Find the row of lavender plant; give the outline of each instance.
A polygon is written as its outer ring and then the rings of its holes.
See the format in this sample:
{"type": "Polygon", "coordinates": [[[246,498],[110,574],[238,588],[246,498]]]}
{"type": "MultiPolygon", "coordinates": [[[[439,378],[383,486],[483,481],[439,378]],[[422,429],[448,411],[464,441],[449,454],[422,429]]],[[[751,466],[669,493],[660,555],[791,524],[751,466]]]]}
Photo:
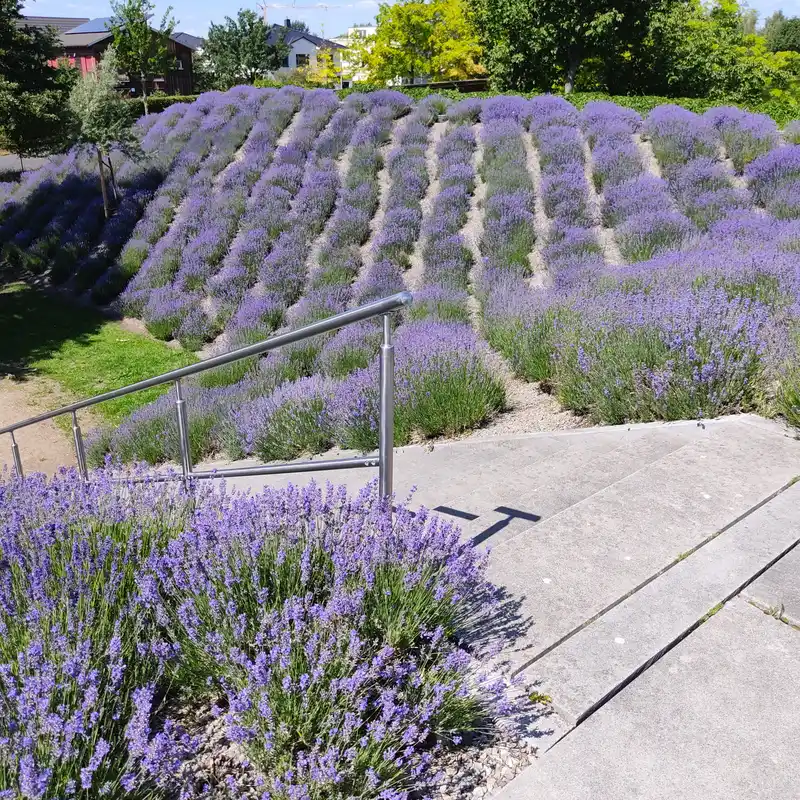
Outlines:
{"type": "MultiPolygon", "coordinates": [[[[136,206],[140,205],[136,194],[141,191],[149,192],[148,184],[152,185],[161,178],[171,162],[175,160],[196,134],[197,129],[205,115],[204,110],[191,108],[183,113],[166,116],[162,122],[150,129],[147,144],[152,150],[154,162],[150,160],[150,150],[146,151],[148,155],[129,176],[129,185],[124,188],[123,200],[132,198],[136,206]]],[[[73,276],[77,266],[89,253],[102,234],[105,222],[112,234],[118,224],[112,219],[105,221],[101,196],[95,187],[87,197],[78,216],[66,226],[59,238],[43,240],[50,263],[49,279],[55,284],[63,283],[73,276]]],[[[124,206],[121,213],[123,222],[129,217],[124,206]]],[[[124,172],[125,162],[116,164],[124,172]]]]}
{"type": "MultiPolygon", "coordinates": [[[[250,450],[249,440],[239,433],[234,417],[238,408],[259,397],[269,397],[276,388],[287,381],[294,381],[310,371],[309,363],[303,363],[302,349],[295,354],[276,354],[261,362],[244,362],[210,373],[196,385],[189,385],[191,454],[196,459],[222,449],[235,457],[250,450]]],[[[374,92],[367,98],[368,114],[357,126],[353,136],[351,167],[340,190],[327,241],[323,249],[327,254],[312,275],[311,284],[319,280],[319,288],[337,284],[340,273],[338,266],[369,232],[369,221],[377,205],[376,178],[380,163],[380,144],[388,138],[393,119],[408,110],[409,98],[397,92],[374,92]]],[[[102,433],[90,449],[96,461],[108,450],[126,461],[142,459],[152,462],[174,459],[179,452],[174,411],[170,402],[165,398],[135,413],[114,432],[102,433]]],[[[280,235],[292,211],[286,189],[278,183],[289,173],[298,179],[296,166],[291,162],[281,163],[282,156],[297,153],[295,146],[280,149],[273,165],[258,183],[251,198],[250,217],[243,222],[244,233],[251,230],[247,225],[269,222],[270,229],[246,241],[247,249],[257,245],[268,249],[280,235]],[[281,205],[269,205],[274,196],[281,205]],[[269,217],[262,217],[265,205],[269,217]]],[[[263,339],[281,323],[286,307],[285,301],[278,302],[269,294],[251,294],[243,298],[229,325],[228,345],[234,346],[263,339]]],[[[251,277],[240,284],[242,297],[248,285],[270,265],[268,252],[263,265],[246,262],[244,267],[251,277]]],[[[319,155],[338,152],[343,143],[337,134],[326,144],[324,138],[318,145],[319,155]]],[[[286,440],[286,449],[292,449],[295,436],[303,436],[303,432],[293,434],[291,425],[286,440]]],[[[272,421],[278,442],[281,432],[279,415],[272,421]]],[[[228,280],[234,282],[239,273],[232,262],[228,280]]],[[[356,111],[362,101],[356,96],[348,107],[356,111]]],[[[301,117],[298,128],[305,141],[305,123],[301,117]]],[[[235,242],[230,255],[242,253],[235,242]]],[[[306,184],[307,193],[314,192],[311,181],[306,184]]],[[[349,284],[353,276],[349,274],[343,279],[349,284]]],[[[297,201],[297,214],[304,211],[297,201]]]]}
{"type": "MultiPolygon", "coordinates": [[[[488,372],[474,331],[468,323],[435,318],[421,319],[413,314],[411,320],[401,325],[395,335],[397,388],[397,408],[395,418],[395,437],[398,442],[408,441],[414,432],[427,436],[450,435],[479,426],[505,404],[504,387],[488,372]]],[[[409,267],[409,256],[421,232],[425,239],[423,254],[423,281],[432,258],[446,258],[445,251],[463,261],[469,255],[461,240],[440,241],[441,247],[436,253],[431,248],[434,219],[443,206],[434,198],[433,218],[423,224],[420,207],[429,182],[425,154],[430,126],[447,107],[441,98],[431,96],[420,102],[398,139],[398,146],[389,158],[390,185],[383,228],[376,237],[373,247],[375,260],[353,289],[358,303],[404,288],[403,272],[409,267]]],[[[339,388],[332,405],[332,416],[339,432],[338,444],[366,451],[377,446],[378,364],[374,358],[370,365],[349,375],[339,388]]],[[[338,338],[352,347],[356,333],[343,333],[338,338]]],[[[380,339],[365,326],[364,336],[372,336],[373,347],[380,339]]]]}
{"type": "MultiPolygon", "coordinates": [[[[203,105],[196,108],[194,103],[187,115],[194,123],[191,137],[171,164],[171,169],[140,215],[131,214],[126,222],[114,223],[116,230],[112,229],[101,236],[100,249],[112,256],[113,264],[105,271],[99,268],[85,271],[83,279],[78,281],[79,289],[96,277],[90,294],[95,302],[106,303],[116,298],[139,271],[153,245],[168,231],[179,206],[201,166],[206,166],[212,150],[221,120],[229,121],[238,101],[239,93],[227,95],[211,92],[212,98],[203,97],[203,105]]],[[[230,137],[229,147],[235,146],[237,139],[235,134],[230,137]]],[[[157,130],[157,126],[148,130],[147,139],[157,130]]],[[[222,161],[221,152],[217,150],[218,155],[222,161]]]]}
{"type": "Polygon", "coordinates": [[[544,211],[550,221],[548,240],[541,253],[551,279],[560,284],[585,279],[585,275],[601,272],[605,265],[602,246],[597,233],[598,222],[590,193],[586,175],[585,150],[577,110],[561,97],[543,96],[532,100],[530,129],[539,154],[542,175],[541,188],[544,211]]]}
{"type": "Polygon", "coordinates": [[[596,185],[602,192],[603,217],[607,226],[616,228],[615,237],[624,258],[631,262],[644,261],[660,253],[684,246],[695,233],[694,227],[684,214],[677,211],[665,180],[648,172],[641,150],[633,138],[642,128],[642,120],[635,112],[618,107],[611,103],[589,103],[582,114],[582,121],[592,152],[593,177],[596,185]]]}
{"type": "MultiPolygon", "coordinates": [[[[363,112],[361,97],[355,96],[321,136],[317,135],[330,115],[331,104],[319,105],[320,94],[308,93],[290,144],[279,149],[271,166],[254,186],[238,235],[218,275],[208,282],[217,311],[237,308],[227,327],[226,346],[233,347],[262,339],[280,325],[287,307],[300,289],[305,270],[305,249],[313,238],[302,228],[296,240],[291,233],[300,225],[320,230],[335,198],[337,181],[332,161],[347,144],[347,134],[363,112]],[[291,242],[303,244],[304,254],[291,249],[291,242]],[[257,293],[245,294],[258,277],[257,293]]],[[[251,398],[265,395],[282,382],[303,373],[297,358],[286,357],[278,365],[243,362],[208,374],[195,386],[186,387],[193,411],[190,420],[193,457],[198,458],[223,447],[237,455],[242,450],[230,422],[231,412],[251,398]]],[[[162,400],[135,414],[112,435],[99,437],[92,450],[96,454],[108,449],[126,459],[139,458],[157,462],[174,457],[176,444],[175,416],[168,400],[162,400]]],[[[374,137],[386,136],[396,110],[381,102],[381,93],[375,93],[368,116],[358,125],[353,136],[356,147],[370,148],[374,137]]],[[[321,98],[326,102],[331,94],[323,91],[321,98]]]]}
{"type": "Polygon", "coordinates": [[[215,136],[215,144],[202,168],[193,175],[179,212],[165,236],[157,243],[122,297],[123,306],[131,313],[140,312],[152,333],[160,338],[183,337],[188,346],[199,346],[191,321],[190,312],[204,300],[200,288],[204,283],[204,269],[213,270],[225,255],[225,250],[216,239],[218,232],[212,228],[212,210],[223,222],[228,236],[233,236],[230,230],[238,221],[246,206],[246,196],[243,189],[224,189],[218,177],[233,158],[246,133],[255,123],[264,95],[254,94],[244,106],[238,106],[236,112],[215,136]],[[180,327],[188,320],[187,329],[182,332],[180,327]],[[206,237],[206,230],[214,234],[206,237]]]}
{"type": "MultiPolygon", "coordinates": [[[[399,222],[414,226],[425,184],[419,171],[420,139],[425,140],[433,117],[428,103],[420,107],[403,123],[397,137],[397,145],[389,154],[386,167],[390,181],[383,227],[378,231],[372,244],[371,264],[354,287],[351,282],[360,268],[360,248],[370,231],[370,222],[378,207],[378,173],[384,163],[379,148],[390,132],[385,122],[408,110],[409,101],[396,99],[392,91],[386,94],[389,110],[377,118],[385,124],[367,126],[363,133],[376,135],[365,142],[361,136],[351,158],[351,179],[358,183],[358,194],[348,193],[359,205],[352,206],[348,201],[338,207],[332,224],[349,217],[354,225],[335,227],[324,248],[320,267],[314,270],[312,287],[292,310],[290,322],[295,325],[345,309],[350,304],[372,300],[372,293],[385,294],[387,287],[374,285],[386,270],[400,270],[406,250],[394,230],[399,222]]],[[[253,401],[234,414],[234,424],[243,453],[254,452],[266,459],[293,457],[304,451],[320,452],[336,441],[343,443],[349,434],[344,406],[357,399],[341,388],[344,384],[319,373],[326,369],[339,374],[357,366],[357,360],[370,361],[377,349],[378,332],[373,323],[343,331],[326,342],[303,343],[265,361],[266,371],[278,371],[296,379],[280,385],[271,396],[253,401]],[[345,402],[337,409],[337,400],[345,402]]],[[[424,170],[424,148],[421,153],[424,170]]]]}
{"type": "MultiPolygon", "coordinates": [[[[76,147],[63,162],[68,168],[59,181],[44,191],[40,189],[30,200],[36,204],[35,212],[21,210],[19,214],[25,216],[25,228],[17,232],[13,242],[13,249],[6,248],[6,259],[36,274],[43,274],[55,260],[54,280],[74,269],[79,256],[71,248],[62,246],[62,240],[78,222],[80,232],[97,231],[103,222],[101,200],[95,153],[76,147]]],[[[123,220],[130,211],[132,195],[134,209],[147,200],[149,192],[162,178],[169,166],[169,162],[186,142],[186,126],[178,125],[187,106],[181,105],[171,113],[164,113],[160,124],[145,131],[138,125],[134,128],[142,140],[143,158],[133,160],[114,150],[109,157],[114,164],[118,187],[122,193],[120,204],[123,220]]],[[[13,218],[8,225],[16,224],[13,218]]]]}
{"type": "MultiPolygon", "coordinates": [[[[654,110],[647,119],[646,130],[653,143],[656,156],[668,181],[669,188],[678,205],[701,231],[707,231],[712,224],[738,209],[748,208],[752,202],[747,190],[733,187],[733,176],[720,158],[720,140],[716,128],[706,119],[676,106],[663,106],[654,110]]],[[[740,151],[737,157],[743,157],[740,151]]]]}
{"type": "Polygon", "coordinates": [[[401,800],[434,780],[431,757],[467,733],[517,709],[509,702],[507,685],[474,665],[493,654],[490,635],[502,612],[485,577],[486,557],[460,540],[454,525],[399,505],[391,515],[369,489],[350,499],[342,489],[268,490],[253,497],[201,487],[190,495],[162,484],[118,483],[101,471],[86,483],[72,470],[48,481],[39,475],[0,484],[0,797],[33,800],[79,797],[131,798],[237,796],[257,795],[278,800],[332,797],[401,800]],[[247,757],[233,777],[222,780],[202,750],[216,728],[247,757]],[[456,638],[472,629],[468,654],[456,638]],[[188,718],[203,721],[187,730],[188,718]]]}
{"type": "Polygon", "coordinates": [[[466,100],[454,104],[448,111],[449,126],[436,149],[439,192],[433,199],[431,214],[424,222],[422,252],[423,265],[422,288],[415,293],[415,301],[409,313],[412,320],[432,318],[443,322],[470,322],[468,299],[473,259],[462,232],[467,222],[473,194],[476,188],[476,177],[474,164],[477,142],[473,127],[480,117],[482,101],[466,100]]]}

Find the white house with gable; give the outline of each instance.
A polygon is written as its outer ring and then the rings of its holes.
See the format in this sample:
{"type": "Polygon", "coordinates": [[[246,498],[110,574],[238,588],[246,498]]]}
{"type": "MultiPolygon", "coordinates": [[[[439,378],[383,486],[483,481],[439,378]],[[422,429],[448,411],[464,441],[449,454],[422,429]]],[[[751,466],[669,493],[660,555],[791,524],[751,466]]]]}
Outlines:
{"type": "Polygon", "coordinates": [[[364,25],[356,25],[349,28],[346,33],[333,38],[334,42],[346,48],[342,53],[342,64],[343,84],[348,85],[353,82],[364,82],[368,80],[367,73],[352,62],[348,57],[348,49],[366,40],[375,35],[377,29],[375,25],[368,24],[364,25]]]}

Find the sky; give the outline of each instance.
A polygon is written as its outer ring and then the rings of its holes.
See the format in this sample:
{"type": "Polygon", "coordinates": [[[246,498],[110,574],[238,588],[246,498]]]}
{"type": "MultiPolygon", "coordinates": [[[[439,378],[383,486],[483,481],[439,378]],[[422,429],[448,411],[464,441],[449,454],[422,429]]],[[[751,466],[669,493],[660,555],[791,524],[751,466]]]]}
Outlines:
{"type": "MultiPolygon", "coordinates": [[[[289,0],[266,0],[269,23],[280,22],[287,17],[305,21],[313,32],[329,37],[345,33],[348,27],[373,20],[378,10],[379,0],[328,0],[324,3],[313,0],[297,0],[296,5],[289,0]]],[[[205,35],[210,22],[221,22],[226,15],[233,17],[241,6],[264,12],[258,4],[262,0],[229,0],[221,3],[217,0],[171,0],[178,30],[201,36],[205,35]]],[[[30,15],[47,16],[102,17],[110,15],[109,0],[26,0],[25,13],[30,15]]],[[[781,8],[787,16],[800,16],[800,0],[749,0],[748,5],[758,11],[760,20],[781,8]]],[[[159,17],[169,4],[170,0],[156,0],[156,12],[159,17]]]]}

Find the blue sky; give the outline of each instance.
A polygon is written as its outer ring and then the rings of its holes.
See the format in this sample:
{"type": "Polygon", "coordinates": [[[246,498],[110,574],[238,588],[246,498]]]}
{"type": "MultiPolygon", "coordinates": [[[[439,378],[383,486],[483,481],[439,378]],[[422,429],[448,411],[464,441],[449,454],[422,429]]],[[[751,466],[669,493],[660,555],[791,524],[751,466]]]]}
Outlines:
{"type": "MultiPolygon", "coordinates": [[[[347,27],[357,23],[364,23],[374,19],[378,9],[378,0],[328,0],[319,3],[314,0],[298,0],[295,6],[290,0],[266,0],[269,22],[279,22],[287,16],[305,21],[314,32],[328,36],[335,36],[346,31],[347,27]]],[[[259,10],[255,0],[237,0],[221,3],[211,0],[171,0],[179,30],[203,36],[207,30],[210,21],[221,22],[225,15],[234,16],[239,7],[247,7],[259,10]]],[[[36,0],[25,4],[26,14],[35,15],[89,17],[109,16],[109,0],[36,0]]],[[[788,16],[800,16],[800,0],[750,0],[749,5],[758,10],[762,19],[781,7],[788,16]]],[[[166,0],[156,0],[159,15],[170,3],[166,0]]]]}

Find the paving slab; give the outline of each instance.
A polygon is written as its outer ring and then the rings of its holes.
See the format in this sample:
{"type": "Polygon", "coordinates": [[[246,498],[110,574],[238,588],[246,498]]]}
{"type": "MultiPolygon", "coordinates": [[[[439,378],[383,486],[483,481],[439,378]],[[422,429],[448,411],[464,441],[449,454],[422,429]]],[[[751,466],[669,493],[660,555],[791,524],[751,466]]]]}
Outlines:
{"type": "Polygon", "coordinates": [[[640,587],[685,552],[690,551],[789,484],[800,470],[800,443],[759,428],[734,422],[712,429],[706,437],[698,439],[599,492],[499,544],[490,553],[489,578],[521,598],[521,612],[535,621],[526,635],[507,650],[511,661],[522,667],[640,587]]]}
{"type": "Polygon", "coordinates": [[[498,484],[446,502],[445,507],[469,511],[475,518],[462,523],[463,535],[479,544],[495,547],[503,541],[531,529],[531,515],[536,522],[547,519],[684,446],[693,438],[684,431],[673,430],[633,431],[623,438],[604,439],[598,436],[579,440],[568,449],[540,462],[506,476],[504,484],[498,484]]]}
{"type": "Polygon", "coordinates": [[[793,549],[800,540],[798,520],[800,504],[800,485],[794,485],[674,566],[530,666],[524,673],[553,698],[554,709],[570,724],[575,725],[694,628],[710,610],[739,593],[744,585],[764,571],[764,577],[786,565],[800,568],[800,549],[793,549]]]}
{"type": "MultiPolygon", "coordinates": [[[[744,591],[743,595],[761,609],[786,619],[790,623],[800,627],[800,548],[793,551],[768,570],[744,591]]],[[[800,503],[796,507],[796,516],[792,526],[794,530],[800,529],[800,503]]]]}
{"type": "Polygon", "coordinates": [[[797,800],[800,792],[796,761],[800,738],[800,632],[768,616],[737,597],[572,732],[494,797],[500,800],[797,800]]]}

